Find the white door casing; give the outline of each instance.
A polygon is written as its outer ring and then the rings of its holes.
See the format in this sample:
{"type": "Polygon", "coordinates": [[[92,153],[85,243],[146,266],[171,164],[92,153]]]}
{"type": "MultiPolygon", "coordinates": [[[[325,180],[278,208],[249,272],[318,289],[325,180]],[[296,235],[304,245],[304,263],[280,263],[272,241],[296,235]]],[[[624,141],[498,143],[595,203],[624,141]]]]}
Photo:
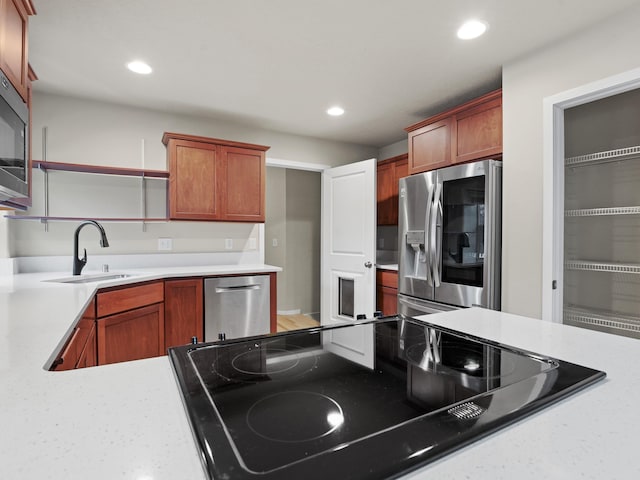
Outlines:
{"type": "Polygon", "coordinates": [[[563,313],[564,217],[564,110],[570,108],[634,89],[640,88],[640,67],[629,71],[593,82],[547,97],[543,99],[543,208],[542,277],[542,319],[562,324],[563,313]]]}
{"type": "MultiPolygon", "coordinates": [[[[376,160],[372,159],[325,170],[322,175],[321,254],[321,325],[353,324],[358,314],[364,314],[368,318],[372,318],[375,308],[375,291],[376,195],[376,160]],[[341,283],[344,300],[352,299],[353,303],[340,301],[341,283]]],[[[374,355],[374,331],[372,325],[364,325],[358,328],[336,329],[324,334],[323,343],[325,349],[373,369],[374,355]]]]}

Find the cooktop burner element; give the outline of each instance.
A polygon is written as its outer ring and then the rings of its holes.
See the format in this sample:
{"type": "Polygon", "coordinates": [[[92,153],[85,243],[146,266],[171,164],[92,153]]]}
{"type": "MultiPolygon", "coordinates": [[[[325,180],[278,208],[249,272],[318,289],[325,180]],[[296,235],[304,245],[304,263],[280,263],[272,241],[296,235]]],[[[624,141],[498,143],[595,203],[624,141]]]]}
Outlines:
{"type": "Polygon", "coordinates": [[[389,318],[264,336],[172,348],[169,353],[196,440],[201,448],[205,470],[211,478],[258,479],[323,478],[389,478],[405,473],[536,411],[605,376],[603,372],[523,351],[407,318],[389,318]],[[342,343],[349,338],[357,346],[370,341],[376,358],[359,361],[342,343]]]}
{"type": "Polygon", "coordinates": [[[344,419],[342,410],[337,402],[325,395],[313,392],[297,391],[289,391],[270,395],[259,400],[250,407],[246,417],[249,428],[258,435],[266,439],[281,442],[301,442],[314,440],[329,434],[339,427],[344,419]]]}

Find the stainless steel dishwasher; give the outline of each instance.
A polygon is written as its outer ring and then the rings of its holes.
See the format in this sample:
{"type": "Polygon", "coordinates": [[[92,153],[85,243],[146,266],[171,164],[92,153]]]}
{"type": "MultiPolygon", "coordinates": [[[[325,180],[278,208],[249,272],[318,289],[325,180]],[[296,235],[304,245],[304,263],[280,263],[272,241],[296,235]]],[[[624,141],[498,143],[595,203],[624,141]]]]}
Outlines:
{"type": "Polygon", "coordinates": [[[204,336],[206,341],[215,341],[223,338],[230,339],[270,333],[270,286],[269,275],[255,275],[247,276],[206,278],[204,282],[205,316],[204,336]]]}

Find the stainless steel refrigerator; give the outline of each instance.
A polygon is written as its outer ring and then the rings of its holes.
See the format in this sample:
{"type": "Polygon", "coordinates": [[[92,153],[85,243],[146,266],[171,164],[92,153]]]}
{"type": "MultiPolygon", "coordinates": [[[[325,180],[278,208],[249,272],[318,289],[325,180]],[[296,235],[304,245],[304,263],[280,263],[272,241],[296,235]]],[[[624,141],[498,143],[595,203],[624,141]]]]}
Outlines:
{"type": "Polygon", "coordinates": [[[455,308],[477,306],[499,310],[501,295],[501,226],[502,196],[502,162],[495,160],[485,160],[445,168],[411,176],[401,179],[399,185],[399,271],[398,310],[400,314],[412,316],[451,310],[455,308]]]}

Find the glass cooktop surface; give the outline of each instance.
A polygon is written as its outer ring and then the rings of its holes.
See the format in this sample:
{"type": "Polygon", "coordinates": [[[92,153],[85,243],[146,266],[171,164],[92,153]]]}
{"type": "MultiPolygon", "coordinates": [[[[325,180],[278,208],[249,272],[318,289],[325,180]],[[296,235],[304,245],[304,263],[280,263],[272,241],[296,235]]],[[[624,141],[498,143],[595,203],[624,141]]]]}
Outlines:
{"type": "Polygon", "coordinates": [[[602,372],[512,348],[411,319],[394,317],[352,324],[169,349],[170,356],[195,437],[201,449],[204,467],[211,478],[388,478],[401,475],[535,411],[605,376],[602,372]]]}

